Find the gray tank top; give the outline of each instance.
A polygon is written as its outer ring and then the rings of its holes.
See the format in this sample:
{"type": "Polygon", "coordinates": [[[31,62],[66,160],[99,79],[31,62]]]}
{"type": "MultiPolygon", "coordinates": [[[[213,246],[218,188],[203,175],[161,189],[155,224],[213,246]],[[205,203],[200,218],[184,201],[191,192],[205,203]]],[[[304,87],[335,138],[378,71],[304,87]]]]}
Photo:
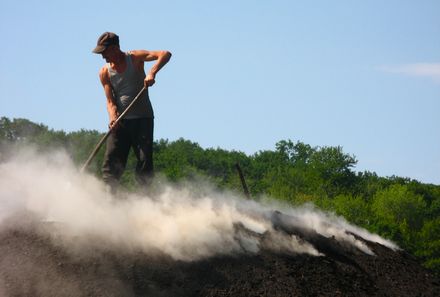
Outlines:
{"type": "MultiPolygon", "coordinates": [[[[107,67],[109,74],[114,96],[116,103],[118,112],[122,113],[140,91],[143,87],[145,76],[146,76],[144,70],[138,71],[134,66],[132,62],[132,56],[127,52],[125,57],[127,66],[125,71],[119,74],[116,70],[112,69],[109,63],[107,63],[107,67]]],[[[125,119],[150,118],[154,118],[154,115],[151,103],[149,99],[148,88],[137,101],[123,117],[125,119]]]]}

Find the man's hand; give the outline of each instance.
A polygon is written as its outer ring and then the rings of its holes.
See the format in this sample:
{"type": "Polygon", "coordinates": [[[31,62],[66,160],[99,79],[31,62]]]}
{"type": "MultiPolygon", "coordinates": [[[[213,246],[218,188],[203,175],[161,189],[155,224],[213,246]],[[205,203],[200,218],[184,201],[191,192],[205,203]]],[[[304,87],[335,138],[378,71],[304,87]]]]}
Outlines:
{"type": "Polygon", "coordinates": [[[120,128],[121,125],[120,120],[117,124],[116,121],[119,116],[119,115],[120,114],[116,113],[111,117],[110,122],[108,126],[109,129],[115,131],[120,128]]]}
{"type": "Polygon", "coordinates": [[[147,87],[153,86],[155,82],[155,76],[153,74],[149,73],[146,77],[144,81],[144,86],[147,87]]]}

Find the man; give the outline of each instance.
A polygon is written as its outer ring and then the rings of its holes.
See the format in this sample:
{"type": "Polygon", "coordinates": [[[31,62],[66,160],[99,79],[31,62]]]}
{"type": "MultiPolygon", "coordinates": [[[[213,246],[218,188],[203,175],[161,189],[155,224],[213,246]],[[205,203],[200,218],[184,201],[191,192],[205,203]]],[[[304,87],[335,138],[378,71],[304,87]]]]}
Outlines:
{"type": "Polygon", "coordinates": [[[171,58],[171,53],[167,51],[158,51],[136,50],[125,52],[121,51],[119,44],[119,37],[115,33],[105,32],[99,38],[93,53],[101,54],[107,63],[100,69],[99,76],[102,83],[107,101],[107,109],[110,121],[109,128],[111,132],[107,140],[102,170],[103,180],[115,191],[126,165],[130,148],[132,148],[137,159],[136,178],[141,184],[145,184],[153,174],[153,139],[154,115],[148,92],[148,87],[154,86],[156,75],[159,71],[171,58]],[[143,86],[147,88],[120,121],[115,126],[115,121],[141,90],[143,86]],[[144,69],[144,63],[150,61],[156,61],[146,76],[144,69]]]}

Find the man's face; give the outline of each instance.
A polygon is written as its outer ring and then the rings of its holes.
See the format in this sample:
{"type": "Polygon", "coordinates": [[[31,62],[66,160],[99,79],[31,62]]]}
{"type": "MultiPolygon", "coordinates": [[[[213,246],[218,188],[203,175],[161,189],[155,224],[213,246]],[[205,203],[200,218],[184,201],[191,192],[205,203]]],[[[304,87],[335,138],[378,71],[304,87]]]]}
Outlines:
{"type": "Polygon", "coordinates": [[[113,62],[115,61],[116,53],[116,49],[114,45],[112,45],[108,47],[107,48],[104,52],[101,53],[102,57],[106,60],[107,63],[113,62]]]}

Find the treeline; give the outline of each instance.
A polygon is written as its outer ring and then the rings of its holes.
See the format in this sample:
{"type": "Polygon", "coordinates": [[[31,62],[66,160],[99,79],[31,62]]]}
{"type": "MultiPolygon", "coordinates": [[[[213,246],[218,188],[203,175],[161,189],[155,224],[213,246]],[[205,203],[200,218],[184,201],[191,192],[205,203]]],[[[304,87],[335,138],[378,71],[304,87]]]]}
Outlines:
{"type": "MultiPolygon", "coordinates": [[[[424,184],[412,179],[394,176],[390,177],[381,177],[373,172],[359,172],[353,171],[357,161],[354,156],[343,152],[342,147],[313,147],[307,144],[285,140],[278,142],[273,150],[260,151],[250,156],[238,151],[229,151],[218,148],[202,148],[196,142],[180,139],[176,141],[160,140],[154,143],[155,170],[166,177],[172,182],[195,179],[202,176],[221,189],[241,190],[241,184],[235,168],[237,161],[242,168],[252,196],[257,197],[265,195],[296,205],[310,202],[320,208],[332,211],[343,216],[349,221],[392,240],[411,253],[419,257],[425,265],[440,274],[440,185],[424,184]]],[[[42,151],[48,148],[63,148],[69,153],[76,164],[81,166],[103,134],[96,131],[84,130],[68,133],[53,130],[42,124],[36,124],[24,119],[9,119],[2,116],[0,123],[0,156],[6,157],[6,146],[32,144],[42,151]]],[[[103,153],[103,148],[89,167],[90,171],[99,176],[103,153]]],[[[123,177],[123,185],[129,189],[136,188],[132,170],[127,170],[123,177]]],[[[135,168],[135,160],[131,154],[127,167],[135,168]]]]}

